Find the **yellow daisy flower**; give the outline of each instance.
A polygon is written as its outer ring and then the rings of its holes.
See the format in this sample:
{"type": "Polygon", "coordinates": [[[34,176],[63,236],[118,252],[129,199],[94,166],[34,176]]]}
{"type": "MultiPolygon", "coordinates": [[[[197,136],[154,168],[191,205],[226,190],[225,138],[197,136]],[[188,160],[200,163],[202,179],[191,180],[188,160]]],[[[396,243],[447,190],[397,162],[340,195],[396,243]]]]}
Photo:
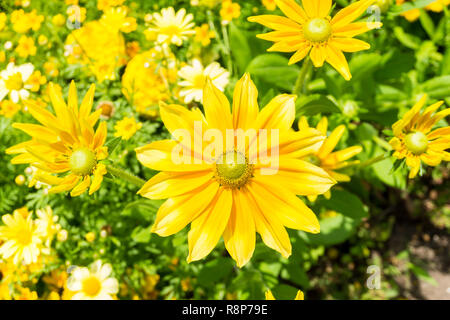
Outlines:
{"type": "Polygon", "coordinates": [[[117,122],[115,126],[115,131],[116,131],[114,135],[116,137],[120,137],[124,140],[129,140],[136,132],[142,128],[142,123],[138,122],[136,122],[135,118],[131,117],[125,117],[125,118],[117,122]]]}
{"type": "Polygon", "coordinates": [[[89,268],[83,267],[78,267],[73,270],[71,275],[67,281],[67,288],[73,293],[72,300],[112,300],[114,295],[118,292],[118,282],[115,278],[111,278],[112,268],[110,264],[104,264],[100,261],[96,261],[89,268]]]}
{"type": "Polygon", "coordinates": [[[19,154],[10,161],[14,164],[30,164],[39,169],[35,177],[36,180],[54,186],[48,191],[52,193],[65,192],[70,190],[73,197],[81,195],[89,188],[89,195],[98,190],[106,172],[106,166],[99,162],[108,156],[107,148],[104,144],[106,139],[107,129],[106,123],[102,122],[94,132],[94,127],[100,117],[101,109],[91,114],[95,88],[94,84],[90,87],[79,108],[75,83],[71,82],[69,92],[68,105],[63,99],[62,94],[57,93],[52,83],[50,83],[50,97],[56,116],[47,110],[33,103],[27,105],[29,112],[42,125],[23,123],[14,123],[13,127],[21,130],[30,135],[32,139],[7,149],[7,154],[19,154]]]}
{"type": "Polygon", "coordinates": [[[58,223],[59,216],[53,214],[52,208],[48,206],[45,208],[36,210],[36,214],[38,218],[35,220],[38,227],[42,233],[42,237],[45,238],[46,246],[49,247],[55,235],[60,231],[61,227],[58,223]]]}
{"type": "MultiPolygon", "coordinates": [[[[307,157],[309,160],[323,169],[338,182],[349,182],[351,179],[348,175],[340,173],[336,171],[345,167],[359,163],[359,161],[346,161],[362,152],[362,146],[354,146],[346,148],[345,149],[333,152],[334,149],[337,145],[345,132],[346,129],[344,125],[340,125],[331,132],[331,133],[313,155],[307,157]]],[[[328,118],[323,117],[316,127],[323,135],[327,136],[328,124],[328,118]]],[[[309,129],[308,123],[305,117],[301,117],[298,125],[300,131],[309,129]]]]}
{"type": "MultiPolygon", "coordinates": [[[[266,300],[276,300],[271,291],[269,290],[265,292],[265,296],[266,300]]],[[[296,297],[295,296],[294,300],[304,300],[304,293],[300,290],[298,290],[296,297]]]]}
{"type": "Polygon", "coordinates": [[[104,24],[110,28],[122,31],[122,32],[127,33],[134,31],[137,27],[136,19],[132,17],[127,17],[128,12],[128,8],[124,6],[120,7],[111,7],[105,10],[104,14],[102,16],[100,21],[104,24]]]}
{"type": "Polygon", "coordinates": [[[202,46],[207,46],[211,43],[211,39],[216,37],[215,36],[215,32],[209,29],[209,25],[207,24],[203,24],[202,26],[198,27],[195,28],[195,36],[194,40],[202,44],[202,46]]]}
{"type": "Polygon", "coordinates": [[[159,209],[152,231],[161,236],[169,236],[178,232],[190,223],[188,262],[200,260],[209,254],[222,236],[228,251],[240,268],[250,260],[255,247],[255,231],[259,233],[266,245],[287,257],[291,255],[291,243],[285,227],[315,233],[319,233],[320,227],[316,216],[296,195],[324,194],[336,182],[322,169],[297,158],[301,155],[309,154],[311,146],[321,143],[324,138],[316,129],[294,132],[290,129],[295,119],[295,96],[285,94],[277,96],[260,112],[257,101],[257,90],[249,75],[245,74],[235,87],[232,113],[226,96],[208,80],[204,89],[204,114],[197,109],[192,111],[177,105],[160,105],[161,117],[167,129],[176,137],[179,130],[187,134],[181,141],[169,140],[157,141],[136,150],[138,159],[145,166],[161,172],[147,182],[139,192],[142,196],[152,199],[168,199],[159,209]],[[214,133],[217,144],[228,147],[219,147],[213,152],[208,147],[200,145],[203,135],[198,136],[199,126],[207,129],[206,133],[214,133]],[[241,139],[225,139],[225,136],[239,135],[239,132],[251,132],[244,146],[241,139]],[[179,160],[177,150],[183,150],[183,156],[179,160]],[[272,155],[278,146],[278,156],[272,155]],[[278,134],[278,140],[274,137],[274,133],[278,134]]]}
{"type": "Polygon", "coordinates": [[[450,126],[444,127],[435,130],[431,130],[435,124],[449,115],[450,115],[450,107],[439,112],[435,113],[443,104],[443,100],[428,107],[422,113],[421,111],[426,101],[427,97],[425,94],[416,105],[404,115],[402,119],[396,122],[392,127],[394,136],[389,142],[394,150],[393,156],[398,159],[406,159],[406,164],[410,169],[409,178],[414,178],[418,173],[422,162],[430,166],[437,166],[443,161],[450,161],[450,153],[445,151],[450,148],[450,126]]]}
{"type": "Polygon", "coordinates": [[[152,25],[147,31],[157,34],[157,42],[162,43],[174,44],[178,46],[181,46],[183,42],[196,33],[192,28],[196,25],[192,22],[194,18],[192,14],[186,14],[186,10],[184,8],[176,12],[173,7],[162,9],[161,13],[153,13],[152,25]]]}
{"type": "Polygon", "coordinates": [[[249,21],[259,23],[276,31],[256,36],[262,39],[276,42],[268,51],[295,52],[289,61],[290,65],[300,61],[309,55],[315,67],[321,67],[325,61],[338,71],[347,81],[352,78],[346,58],[342,52],[355,52],[370,49],[370,44],[352,37],[366,32],[372,29],[381,27],[381,22],[353,22],[366,11],[366,9],[376,0],[364,0],[358,1],[341,10],[332,18],[329,15],[332,5],[332,0],[302,0],[303,8],[293,0],[275,0],[278,6],[286,16],[265,15],[249,17],[249,21]]]}
{"type": "Polygon", "coordinates": [[[2,220],[5,225],[0,227],[0,239],[5,241],[0,247],[0,255],[5,259],[11,259],[15,265],[23,264],[28,265],[32,263],[36,263],[41,252],[42,246],[42,234],[35,223],[31,218],[31,214],[25,218],[20,212],[16,211],[12,214],[7,214],[2,216],[2,220]]]}
{"type": "Polygon", "coordinates": [[[223,0],[222,2],[222,6],[220,11],[220,15],[222,19],[222,23],[227,24],[233,20],[239,17],[241,13],[241,8],[239,4],[235,3],[230,0],[223,0]]]}

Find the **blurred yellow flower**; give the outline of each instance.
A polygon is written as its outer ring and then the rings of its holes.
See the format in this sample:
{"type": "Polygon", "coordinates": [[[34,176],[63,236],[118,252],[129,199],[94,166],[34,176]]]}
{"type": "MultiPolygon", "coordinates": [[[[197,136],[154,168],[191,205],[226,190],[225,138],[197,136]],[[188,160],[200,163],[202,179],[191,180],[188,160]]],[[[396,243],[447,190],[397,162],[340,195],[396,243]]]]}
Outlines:
{"type": "Polygon", "coordinates": [[[241,13],[241,8],[239,4],[235,3],[230,0],[223,0],[220,12],[220,15],[222,19],[222,23],[226,24],[239,17],[241,13]]]}
{"type": "Polygon", "coordinates": [[[212,81],[213,85],[223,92],[229,81],[229,72],[220,66],[220,64],[216,62],[212,63],[205,68],[199,59],[194,59],[190,65],[181,68],[178,74],[181,80],[178,84],[182,88],[179,93],[182,98],[184,98],[184,102],[187,104],[193,101],[199,102],[203,102],[203,90],[206,83],[206,79],[208,78],[212,81]]]}
{"type": "Polygon", "coordinates": [[[444,101],[438,102],[428,107],[422,112],[421,111],[426,101],[427,97],[425,94],[416,105],[410,110],[398,121],[392,126],[394,137],[389,142],[394,150],[393,156],[398,159],[406,159],[406,164],[410,169],[409,178],[414,178],[419,172],[422,162],[430,166],[437,166],[443,161],[450,161],[450,153],[446,151],[450,146],[450,126],[442,127],[436,130],[432,130],[435,125],[450,114],[450,107],[439,112],[434,113],[443,105],[444,101]]]}
{"type": "Polygon", "coordinates": [[[251,259],[255,247],[256,231],[260,234],[265,244],[288,258],[291,253],[291,243],[285,227],[318,234],[320,227],[316,216],[296,195],[324,194],[336,183],[323,169],[295,157],[302,151],[293,147],[298,146],[306,150],[324,139],[316,129],[293,133],[291,128],[295,118],[295,95],[278,95],[264,108],[259,112],[257,89],[247,73],[235,86],[232,113],[227,97],[207,79],[203,96],[204,114],[197,109],[191,111],[182,106],[161,104],[160,109],[161,118],[170,133],[175,134],[181,128],[190,134],[190,139],[157,141],[136,150],[138,160],[145,166],[161,172],[148,181],[138,193],[144,197],[151,199],[168,199],[159,209],[152,231],[163,237],[175,234],[191,223],[191,228],[188,236],[189,248],[188,262],[201,260],[213,250],[219,240],[223,236],[226,248],[239,267],[243,266],[251,259]],[[278,133],[277,145],[287,147],[280,147],[275,162],[265,161],[274,148],[273,142],[258,144],[260,148],[252,148],[248,143],[237,145],[234,139],[223,139],[213,136],[227,147],[225,152],[213,155],[198,145],[195,138],[199,123],[206,130],[211,129],[225,138],[230,132],[254,130],[256,139],[265,132],[278,133]],[[180,147],[183,151],[183,160],[172,157],[180,147]]]}
{"type": "Polygon", "coordinates": [[[136,109],[138,113],[152,117],[158,115],[158,102],[169,100],[169,94],[168,87],[170,79],[169,73],[165,68],[158,66],[157,62],[161,54],[154,49],[152,49],[135,56],[128,64],[122,79],[122,92],[128,100],[136,109]]]}
{"type": "Polygon", "coordinates": [[[61,227],[58,223],[59,217],[53,214],[52,208],[48,206],[43,209],[37,209],[36,212],[37,218],[35,222],[39,229],[42,234],[42,236],[45,240],[46,247],[50,247],[51,242],[56,234],[60,231],[61,227]]]}
{"type": "Polygon", "coordinates": [[[40,171],[34,176],[36,180],[54,186],[48,191],[52,193],[65,192],[70,190],[73,197],[81,195],[89,188],[90,195],[99,189],[106,171],[105,165],[99,162],[108,156],[107,147],[104,146],[107,130],[106,123],[102,122],[94,132],[94,127],[100,117],[101,111],[99,110],[91,114],[95,88],[94,84],[90,87],[79,108],[75,83],[72,82],[69,89],[69,96],[67,105],[61,94],[56,93],[54,86],[50,82],[50,96],[56,116],[44,108],[30,102],[27,106],[30,113],[42,125],[23,123],[14,123],[13,127],[21,130],[33,137],[31,140],[21,143],[6,150],[7,154],[19,154],[10,161],[14,164],[23,164],[28,163],[39,167],[40,171]]]}
{"type": "Polygon", "coordinates": [[[362,0],[353,3],[338,12],[333,18],[328,17],[332,6],[332,0],[319,1],[315,0],[302,0],[303,8],[293,0],[275,0],[278,6],[286,16],[265,15],[249,17],[249,21],[259,23],[276,31],[258,35],[257,37],[266,40],[276,42],[268,51],[295,52],[289,61],[290,65],[299,62],[309,55],[315,67],[322,67],[325,61],[334,68],[347,80],[352,79],[348,64],[343,52],[355,52],[370,49],[370,44],[352,37],[382,26],[381,22],[360,22],[352,23],[376,0],[362,0]]]}
{"type": "Polygon", "coordinates": [[[4,101],[0,101],[0,115],[1,115],[7,118],[12,118],[17,112],[21,110],[21,106],[18,104],[10,100],[2,100],[4,101]]]}
{"type": "Polygon", "coordinates": [[[102,16],[100,21],[104,24],[109,28],[115,29],[122,32],[127,33],[134,31],[137,27],[136,19],[132,17],[127,17],[128,11],[128,7],[122,6],[124,7],[111,7],[105,10],[102,16]]]}
{"type": "Polygon", "coordinates": [[[28,288],[20,288],[19,291],[20,293],[13,298],[16,300],[38,300],[38,296],[36,291],[32,291],[28,288]]]}
{"type": "Polygon", "coordinates": [[[34,66],[29,63],[17,66],[12,62],[8,64],[6,69],[0,72],[0,102],[8,95],[13,102],[17,103],[21,100],[27,100],[30,94],[28,90],[32,87],[27,83],[29,78],[32,74],[34,70],[34,66]]]}
{"type": "Polygon", "coordinates": [[[11,17],[11,22],[13,25],[13,30],[19,33],[26,33],[31,29],[35,31],[39,30],[42,22],[44,21],[44,15],[37,15],[36,10],[34,10],[29,13],[25,13],[23,9],[19,9],[12,12],[11,17]]]}
{"type": "Polygon", "coordinates": [[[95,233],[93,232],[88,232],[85,236],[86,241],[91,243],[95,241],[96,237],[95,233]]]}
{"type": "Polygon", "coordinates": [[[29,214],[25,219],[17,210],[12,214],[7,214],[2,216],[2,220],[5,225],[0,227],[0,239],[5,241],[0,247],[0,254],[4,260],[11,259],[15,265],[26,265],[37,262],[38,258],[41,253],[42,245],[42,233],[29,214]]]}
{"type": "Polygon", "coordinates": [[[115,132],[114,136],[116,137],[120,137],[124,140],[129,140],[138,130],[142,128],[142,123],[136,121],[134,117],[125,117],[125,118],[117,122],[117,123],[114,128],[115,128],[115,132]]]}
{"type": "Polygon", "coordinates": [[[40,71],[35,71],[28,79],[26,83],[26,84],[30,86],[30,90],[33,92],[35,92],[39,91],[40,87],[41,86],[45,84],[46,84],[47,80],[45,76],[42,75],[40,71]]]}
{"type": "MultiPolygon", "coordinates": [[[[265,296],[266,300],[276,300],[271,291],[269,290],[265,292],[265,296]]],[[[295,296],[294,300],[304,300],[304,295],[302,291],[300,290],[298,290],[296,297],[295,296]]]]}
{"type": "Polygon", "coordinates": [[[59,75],[58,64],[57,59],[53,57],[50,57],[48,61],[47,61],[43,64],[43,68],[45,71],[45,73],[51,77],[56,77],[59,75]]]}
{"type": "Polygon", "coordinates": [[[67,281],[67,288],[73,293],[72,300],[112,300],[114,295],[118,292],[118,282],[115,278],[111,278],[112,268],[110,264],[104,264],[100,261],[95,261],[89,268],[83,267],[77,267],[72,271],[71,275],[67,281]]]}
{"type": "Polygon", "coordinates": [[[211,43],[211,39],[216,37],[215,36],[215,32],[209,29],[209,25],[207,24],[203,24],[202,26],[198,27],[195,28],[195,36],[194,40],[202,44],[202,46],[207,46],[211,43]]]}
{"type": "Polygon", "coordinates": [[[97,7],[98,9],[103,11],[111,7],[113,7],[122,5],[125,1],[126,0],[98,0],[97,3],[97,7]]]}
{"type": "Polygon", "coordinates": [[[262,0],[262,3],[266,9],[270,11],[274,11],[275,10],[277,6],[275,0],[262,0]]]}
{"type": "Polygon", "coordinates": [[[52,17],[52,22],[55,26],[59,27],[63,26],[66,22],[66,19],[63,14],[58,14],[52,17]]]}
{"type": "Polygon", "coordinates": [[[194,18],[192,14],[186,14],[186,10],[184,8],[176,12],[172,6],[168,8],[162,9],[160,13],[154,13],[151,21],[151,25],[147,31],[150,32],[155,33],[157,42],[170,44],[171,43],[179,46],[191,36],[195,34],[193,27],[196,25],[192,22],[194,18]]]}
{"type": "Polygon", "coordinates": [[[36,47],[33,39],[24,35],[22,35],[18,42],[18,45],[15,50],[18,54],[21,57],[26,58],[29,56],[34,56],[36,53],[37,49],[36,47]]]}
{"type": "Polygon", "coordinates": [[[0,12],[0,30],[1,32],[4,28],[6,24],[7,20],[7,16],[4,12],[0,12]]]}
{"type": "MultiPolygon", "coordinates": [[[[442,12],[444,8],[445,7],[446,7],[450,4],[450,0],[437,0],[433,2],[424,7],[425,10],[429,10],[435,12],[442,12]]],[[[413,22],[417,20],[420,16],[420,9],[413,9],[402,13],[401,15],[405,17],[408,21],[413,22]]],[[[402,5],[404,3],[409,1],[406,0],[396,0],[396,4],[398,5],[402,5]]]]}

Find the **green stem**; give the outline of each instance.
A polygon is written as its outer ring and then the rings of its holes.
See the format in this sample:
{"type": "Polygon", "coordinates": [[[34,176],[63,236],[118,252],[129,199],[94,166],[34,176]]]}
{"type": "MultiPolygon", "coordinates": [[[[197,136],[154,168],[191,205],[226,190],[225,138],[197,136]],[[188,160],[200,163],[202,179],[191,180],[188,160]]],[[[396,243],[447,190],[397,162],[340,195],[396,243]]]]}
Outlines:
{"type": "Polygon", "coordinates": [[[111,165],[107,165],[107,171],[113,175],[114,176],[122,179],[140,188],[147,182],[134,175],[127,172],[120,168],[115,167],[111,165]]]}
{"type": "Polygon", "coordinates": [[[382,161],[388,158],[389,156],[389,154],[382,154],[380,155],[365,161],[361,163],[360,163],[359,167],[362,168],[368,167],[374,164],[382,161]]]}
{"type": "Polygon", "coordinates": [[[305,93],[307,85],[308,79],[309,79],[307,76],[312,65],[310,60],[308,56],[304,61],[295,84],[295,86],[292,93],[298,95],[302,94],[300,93],[305,93]]]}

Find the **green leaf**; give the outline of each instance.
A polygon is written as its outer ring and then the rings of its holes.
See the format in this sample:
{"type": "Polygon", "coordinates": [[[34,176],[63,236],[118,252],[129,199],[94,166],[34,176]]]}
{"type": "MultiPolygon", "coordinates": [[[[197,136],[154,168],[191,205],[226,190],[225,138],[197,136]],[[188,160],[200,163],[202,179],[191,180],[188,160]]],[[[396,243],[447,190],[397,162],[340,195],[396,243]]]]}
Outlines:
{"type": "Polygon", "coordinates": [[[390,186],[395,188],[402,189],[406,187],[406,176],[404,170],[397,170],[398,168],[395,164],[394,158],[388,158],[376,163],[372,165],[372,169],[375,174],[381,181],[390,186]],[[391,171],[395,168],[394,172],[391,171]]]}
{"type": "Polygon", "coordinates": [[[430,38],[433,39],[435,31],[435,27],[433,21],[425,10],[421,10],[420,15],[420,21],[422,25],[422,26],[427,33],[430,38]]]}
{"type": "Polygon", "coordinates": [[[151,225],[150,227],[144,228],[140,226],[137,226],[133,231],[131,235],[131,239],[134,241],[138,243],[147,243],[150,241],[151,235],[151,225]]]}
{"type": "Polygon", "coordinates": [[[421,90],[426,93],[431,97],[437,99],[441,99],[448,98],[450,95],[450,75],[444,75],[446,76],[437,77],[429,80],[422,84],[420,87],[421,90]]]}
{"type": "Polygon", "coordinates": [[[244,73],[246,69],[252,58],[252,55],[250,47],[243,31],[237,27],[232,21],[229,26],[230,40],[230,45],[231,53],[238,67],[240,73],[244,73]]]}
{"type": "Polygon", "coordinates": [[[221,257],[205,264],[201,270],[198,276],[198,282],[205,286],[210,285],[222,280],[232,272],[233,266],[233,262],[228,258],[221,257]]]}
{"type": "Polygon", "coordinates": [[[438,284],[436,280],[431,276],[429,274],[427,271],[423,269],[418,266],[413,264],[414,263],[409,262],[408,265],[408,269],[412,271],[414,275],[416,275],[418,278],[423,280],[435,286],[438,286],[438,284]]]}
{"type": "Polygon", "coordinates": [[[300,115],[311,116],[318,114],[340,113],[341,111],[335,103],[325,96],[318,94],[312,94],[314,95],[303,96],[298,99],[296,103],[296,112],[300,117],[300,115]]]}
{"type": "Polygon", "coordinates": [[[117,137],[115,138],[110,140],[104,145],[108,147],[108,153],[111,155],[120,143],[122,140],[122,138],[121,137],[117,137]]]}
{"type": "Polygon", "coordinates": [[[328,200],[323,197],[318,199],[317,203],[322,206],[329,209],[329,210],[333,210],[347,217],[357,220],[361,219],[368,216],[368,211],[365,207],[361,200],[355,195],[345,190],[334,189],[332,192],[332,197],[328,200]]]}
{"type": "Polygon", "coordinates": [[[253,76],[260,78],[261,80],[274,85],[281,89],[291,91],[295,84],[295,82],[299,73],[299,67],[295,65],[289,66],[288,63],[288,59],[282,56],[275,54],[263,54],[254,58],[247,67],[247,71],[253,76]]]}
{"type": "Polygon", "coordinates": [[[294,300],[298,291],[298,289],[289,285],[283,284],[279,284],[271,290],[274,296],[277,300],[294,300]]]}
{"type": "Polygon", "coordinates": [[[375,53],[368,53],[364,54],[361,54],[353,57],[349,64],[350,69],[352,72],[352,82],[354,83],[359,80],[363,79],[367,79],[367,76],[375,71],[380,67],[382,62],[382,58],[379,54],[375,53]]]}
{"type": "Polygon", "coordinates": [[[407,33],[399,26],[398,26],[394,28],[394,34],[401,43],[405,46],[411,49],[415,50],[419,49],[421,43],[421,39],[420,38],[407,33]]]}

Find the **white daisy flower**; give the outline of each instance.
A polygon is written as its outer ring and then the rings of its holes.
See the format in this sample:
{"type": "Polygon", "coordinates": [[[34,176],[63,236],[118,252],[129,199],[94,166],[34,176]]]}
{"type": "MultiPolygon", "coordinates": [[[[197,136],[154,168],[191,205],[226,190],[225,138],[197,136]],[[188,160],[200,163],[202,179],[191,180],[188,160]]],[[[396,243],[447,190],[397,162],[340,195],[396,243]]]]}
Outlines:
{"type": "Polygon", "coordinates": [[[6,69],[0,72],[0,102],[8,95],[13,102],[17,103],[21,100],[27,100],[30,94],[28,90],[33,86],[30,84],[26,84],[26,82],[34,71],[34,66],[30,63],[25,64],[17,66],[12,62],[8,64],[6,69]]]}

